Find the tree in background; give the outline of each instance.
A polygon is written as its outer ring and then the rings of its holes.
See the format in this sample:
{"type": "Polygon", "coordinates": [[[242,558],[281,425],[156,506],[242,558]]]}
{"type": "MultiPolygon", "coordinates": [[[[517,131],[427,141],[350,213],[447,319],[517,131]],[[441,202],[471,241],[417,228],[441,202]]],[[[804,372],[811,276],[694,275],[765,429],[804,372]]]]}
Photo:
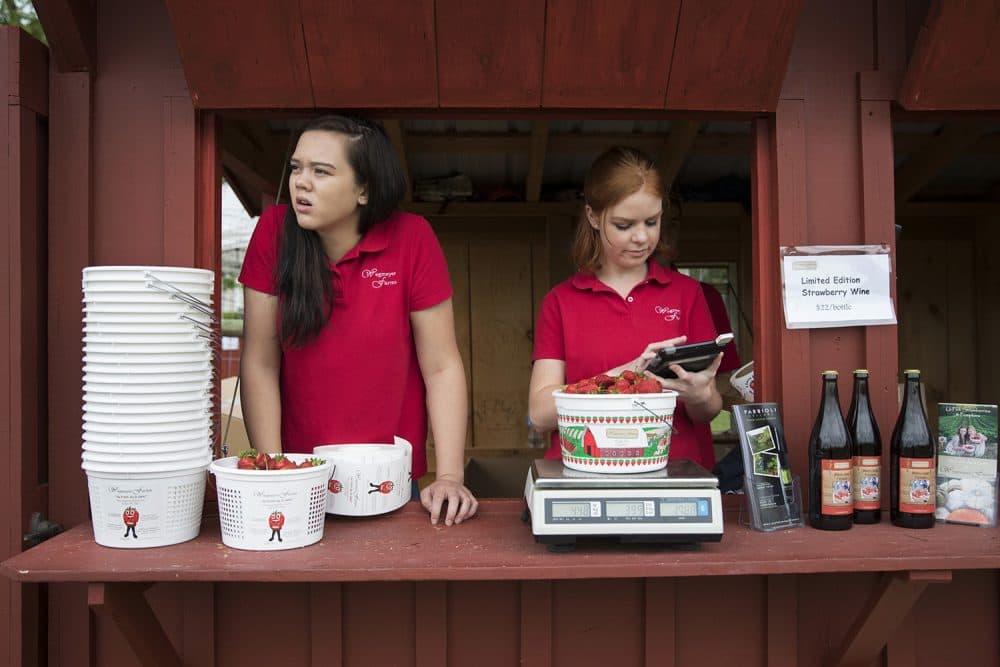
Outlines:
{"type": "Polygon", "coordinates": [[[0,0],[0,25],[18,26],[40,41],[47,44],[45,35],[37,16],[31,0],[0,0]]]}

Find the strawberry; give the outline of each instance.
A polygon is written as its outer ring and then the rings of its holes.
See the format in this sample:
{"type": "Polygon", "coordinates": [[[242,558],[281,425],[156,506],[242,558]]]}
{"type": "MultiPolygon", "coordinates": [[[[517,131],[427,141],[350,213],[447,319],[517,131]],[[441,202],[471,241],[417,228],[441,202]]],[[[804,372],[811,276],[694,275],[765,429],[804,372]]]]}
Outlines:
{"type": "Polygon", "coordinates": [[[299,463],[297,467],[302,468],[316,467],[324,464],[325,460],[316,457],[312,457],[300,463],[299,463]]]}
{"type": "Polygon", "coordinates": [[[661,385],[654,378],[644,378],[635,385],[635,393],[660,393],[662,389],[661,385]]]}
{"type": "Polygon", "coordinates": [[[259,452],[255,460],[255,465],[258,470],[269,470],[274,468],[274,459],[268,454],[263,452],[259,452]]]}
{"type": "Polygon", "coordinates": [[[278,454],[274,458],[274,470],[296,469],[298,466],[294,461],[283,455],[278,454]]]}
{"type": "Polygon", "coordinates": [[[601,374],[592,378],[592,382],[603,388],[607,388],[615,383],[615,378],[612,377],[605,374],[601,374]]]}
{"type": "Polygon", "coordinates": [[[240,453],[237,464],[237,469],[252,470],[256,469],[255,461],[256,457],[256,452],[253,450],[245,450],[240,453]]]}
{"type": "Polygon", "coordinates": [[[634,393],[631,382],[622,378],[618,379],[609,389],[612,393],[626,394],[630,393],[634,393]]]}
{"type": "Polygon", "coordinates": [[[619,376],[619,380],[622,379],[626,380],[631,383],[636,381],[638,377],[636,373],[630,370],[626,370],[619,376]]]}

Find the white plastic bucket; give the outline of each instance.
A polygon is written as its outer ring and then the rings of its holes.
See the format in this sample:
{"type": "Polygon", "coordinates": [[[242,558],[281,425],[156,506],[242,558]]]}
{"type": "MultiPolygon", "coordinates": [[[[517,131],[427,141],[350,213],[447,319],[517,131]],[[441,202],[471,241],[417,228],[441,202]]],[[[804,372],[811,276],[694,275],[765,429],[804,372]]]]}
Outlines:
{"type": "Polygon", "coordinates": [[[213,358],[209,350],[183,353],[137,353],[121,352],[113,353],[93,352],[89,349],[83,358],[84,364],[101,364],[115,366],[127,366],[131,365],[142,366],[150,365],[159,366],[174,364],[202,364],[210,366],[213,358]]]}
{"type": "Polygon", "coordinates": [[[170,473],[197,468],[204,469],[212,462],[212,451],[206,448],[201,455],[190,456],[186,460],[176,461],[149,461],[138,463],[134,462],[124,463],[103,462],[83,460],[81,466],[85,471],[109,474],[134,473],[170,473]]]}
{"type": "Polygon", "coordinates": [[[110,421],[94,421],[89,414],[84,414],[83,427],[85,433],[94,434],[105,434],[117,436],[127,435],[167,434],[191,431],[207,430],[210,426],[210,418],[208,414],[203,413],[190,420],[156,421],[149,419],[135,423],[126,423],[116,420],[110,421]]]}
{"type": "Polygon", "coordinates": [[[146,281],[150,274],[163,281],[180,280],[197,281],[208,284],[212,284],[214,280],[214,272],[210,270],[192,267],[161,266],[149,265],[108,265],[104,266],[89,266],[82,269],[83,280],[125,280],[146,281]]]}
{"type": "Polygon", "coordinates": [[[677,392],[669,391],[653,394],[568,394],[562,391],[554,391],[563,464],[569,468],[588,472],[611,473],[633,473],[659,470],[667,466],[677,392]]]}
{"type": "Polygon", "coordinates": [[[134,433],[112,433],[84,430],[83,437],[84,441],[111,444],[125,444],[164,443],[209,438],[212,432],[209,428],[181,431],[158,433],[144,433],[140,434],[134,433]]]}
{"type": "Polygon", "coordinates": [[[739,393],[743,400],[749,403],[753,402],[755,397],[754,390],[754,362],[750,361],[735,371],[730,375],[730,383],[739,393]]]}
{"type": "Polygon", "coordinates": [[[88,469],[87,475],[94,534],[97,543],[104,546],[120,548],[139,548],[163,546],[184,542],[196,538],[200,529],[206,477],[205,466],[166,472],[106,472],[88,469]]]}
{"type": "Polygon", "coordinates": [[[411,499],[412,444],[397,436],[394,444],[353,444],[325,445],[314,448],[314,454],[332,463],[333,469],[328,488],[326,511],[332,514],[348,516],[369,516],[382,514],[398,509],[411,499]]]}
{"type": "MultiPolygon", "coordinates": [[[[329,462],[310,468],[268,471],[237,469],[237,457],[230,457],[212,462],[210,469],[216,478],[222,540],[225,545],[233,548],[260,551],[291,549],[313,544],[322,539],[324,530],[327,484],[333,470],[329,462]]],[[[289,458],[297,463],[312,457],[305,454],[285,454],[289,458]]]]}
{"type": "Polygon", "coordinates": [[[94,451],[85,444],[81,458],[84,462],[100,464],[109,463],[127,465],[138,465],[181,462],[186,460],[189,464],[204,462],[206,456],[210,456],[211,452],[207,446],[196,446],[192,448],[178,450],[174,452],[154,450],[121,449],[117,452],[102,452],[94,451]]]}
{"type": "MultiPolygon", "coordinates": [[[[84,412],[84,424],[94,423],[96,428],[100,428],[95,424],[106,424],[110,426],[125,425],[132,425],[171,424],[209,418],[209,412],[207,406],[184,410],[185,411],[136,413],[130,414],[102,412],[85,407],[84,412]]],[[[113,431],[116,429],[103,429],[113,431]]]]}

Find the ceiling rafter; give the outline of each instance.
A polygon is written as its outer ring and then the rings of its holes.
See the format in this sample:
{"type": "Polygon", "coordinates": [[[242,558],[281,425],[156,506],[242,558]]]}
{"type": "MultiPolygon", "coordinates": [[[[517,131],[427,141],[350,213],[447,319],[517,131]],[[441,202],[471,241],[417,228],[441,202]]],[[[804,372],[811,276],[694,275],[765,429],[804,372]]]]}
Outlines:
{"type": "Polygon", "coordinates": [[[696,140],[701,124],[697,121],[676,121],[671,123],[671,130],[660,152],[658,167],[662,178],[665,191],[669,192],[696,140]]]}
{"type": "Polygon", "coordinates": [[[93,71],[96,58],[97,30],[97,12],[92,2],[84,0],[34,0],[33,6],[45,33],[59,72],[93,71]]]}
{"type": "Polygon", "coordinates": [[[412,177],[407,156],[407,149],[408,139],[402,128],[401,121],[397,119],[384,119],[382,122],[387,134],[400,161],[406,183],[405,192],[403,202],[412,202],[413,185],[412,177]]]}
{"type": "Polygon", "coordinates": [[[937,135],[909,157],[895,172],[895,194],[897,204],[906,202],[979,139],[986,127],[983,122],[953,122],[945,125],[937,135]]]}
{"type": "Polygon", "coordinates": [[[549,134],[548,129],[548,122],[544,120],[537,120],[532,125],[525,190],[525,199],[529,202],[539,202],[543,178],[546,153],[546,147],[549,134]]]}

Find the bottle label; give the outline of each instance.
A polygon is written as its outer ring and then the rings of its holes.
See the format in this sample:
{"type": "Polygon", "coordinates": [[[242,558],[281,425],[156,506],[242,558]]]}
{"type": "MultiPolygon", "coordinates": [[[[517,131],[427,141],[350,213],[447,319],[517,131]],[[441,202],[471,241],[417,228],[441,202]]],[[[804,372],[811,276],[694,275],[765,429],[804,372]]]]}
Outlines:
{"type": "Polygon", "coordinates": [[[835,459],[823,459],[821,463],[822,479],[822,498],[821,515],[850,515],[853,511],[853,504],[851,488],[852,467],[851,460],[835,459]]]}
{"type": "Polygon", "coordinates": [[[935,463],[933,458],[909,458],[899,457],[899,510],[906,513],[927,514],[935,513],[935,463]]]}
{"type": "Polygon", "coordinates": [[[852,486],[854,498],[854,509],[859,510],[880,510],[880,486],[881,458],[877,456],[855,456],[853,460],[853,473],[852,486]]]}

